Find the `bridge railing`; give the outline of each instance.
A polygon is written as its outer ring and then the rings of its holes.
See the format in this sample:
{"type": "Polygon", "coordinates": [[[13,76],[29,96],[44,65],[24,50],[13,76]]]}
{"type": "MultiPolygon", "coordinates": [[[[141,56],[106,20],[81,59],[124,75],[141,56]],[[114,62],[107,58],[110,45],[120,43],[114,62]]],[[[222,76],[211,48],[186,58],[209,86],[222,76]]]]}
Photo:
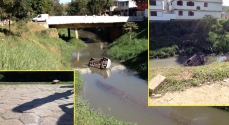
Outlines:
{"type": "Polygon", "coordinates": [[[141,16],[50,16],[48,20],[47,21],[48,24],[66,24],[83,23],[114,23],[123,22],[138,21],[142,21],[144,18],[141,16]]]}

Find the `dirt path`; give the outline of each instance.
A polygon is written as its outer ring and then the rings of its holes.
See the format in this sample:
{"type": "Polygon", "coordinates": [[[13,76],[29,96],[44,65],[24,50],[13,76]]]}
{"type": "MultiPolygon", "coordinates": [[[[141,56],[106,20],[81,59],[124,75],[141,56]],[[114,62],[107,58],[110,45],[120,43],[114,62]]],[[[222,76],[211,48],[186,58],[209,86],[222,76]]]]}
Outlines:
{"type": "Polygon", "coordinates": [[[229,87],[229,81],[225,82],[221,81],[223,82],[219,82],[210,84],[206,84],[199,87],[195,87],[184,90],[186,91],[181,91],[177,92],[167,93],[160,97],[158,98],[152,97],[151,96],[149,101],[150,105],[156,105],[163,104],[168,105],[166,104],[175,105],[185,104],[188,105],[190,104],[195,105],[199,105],[203,104],[206,105],[229,104],[229,91],[228,93],[229,87]]]}
{"type": "Polygon", "coordinates": [[[73,123],[73,85],[0,85],[0,125],[72,125],[73,123]]]}

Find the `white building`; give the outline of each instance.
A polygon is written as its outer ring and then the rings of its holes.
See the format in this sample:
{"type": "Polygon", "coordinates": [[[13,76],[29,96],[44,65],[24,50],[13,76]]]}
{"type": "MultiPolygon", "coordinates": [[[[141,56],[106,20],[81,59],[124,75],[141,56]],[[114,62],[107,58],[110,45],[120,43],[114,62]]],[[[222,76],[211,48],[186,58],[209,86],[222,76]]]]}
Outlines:
{"type": "Polygon", "coordinates": [[[132,0],[113,0],[114,2],[114,4],[111,8],[110,6],[110,11],[115,11],[113,10],[120,11],[120,15],[123,16],[125,16],[132,15],[130,16],[134,15],[130,12],[128,11],[132,8],[137,8],[136,2],[132,0]]]}
{"type": "Polygon", "coordinates": [[[169,10],[169,0],[150,0],[150,4],[149,8],[150,12],[149,15],[150,13],[150,20],[166,20],[175,19],[175,14],[171,13],[169,10]]]}
{"type": "Polygon", "coordinates": [[[204,17],[206,15],[211,15],[215,18],[221,18],[222,14],[222,0],[150,0],[150,20],[162,20],[181,19],[200,19],[204,17]]]}

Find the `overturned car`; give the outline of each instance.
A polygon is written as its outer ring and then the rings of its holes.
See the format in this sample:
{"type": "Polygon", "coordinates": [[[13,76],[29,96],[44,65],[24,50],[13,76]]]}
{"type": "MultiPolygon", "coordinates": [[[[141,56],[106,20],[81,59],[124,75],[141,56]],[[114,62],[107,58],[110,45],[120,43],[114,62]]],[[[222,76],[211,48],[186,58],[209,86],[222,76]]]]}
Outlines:
{"type": "Polygon", "coordinates": [[[188,59],[184,62],[184,66],[194,66],[203,65],[204,63],[204,55],[198,54],[194,54],[193,56],[188,59]]]}
{"type": "Polygon", "coordinates": [[[91,58],[89,61],[88,66],[91,67],[96,67],[102,69],[109,69],[111,65],[111,60],[109,58],[105,57],[101,58],[91,58]]]}

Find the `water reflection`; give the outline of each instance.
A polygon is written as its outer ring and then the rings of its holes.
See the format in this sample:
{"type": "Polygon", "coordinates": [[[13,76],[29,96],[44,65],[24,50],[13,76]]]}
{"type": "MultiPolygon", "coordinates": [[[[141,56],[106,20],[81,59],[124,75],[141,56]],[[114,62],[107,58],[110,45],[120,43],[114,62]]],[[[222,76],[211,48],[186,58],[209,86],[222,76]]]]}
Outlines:
{"type": "Polygon", "coordinates": [[[83,68],[87,67],[87,65],[90,59],[93,58],[100,58],[104,57],[102,55],[106,49],[107,47],[108,46],[103,43],[89,43],[88,42],[87,47],[77,47],[75,52],[73,53],[72,54],[72,58],[71,63],[73,68],[83,68]]]}
{"type": "Polygon", "coordinates": [[[109,69],[100,69],[92,67],[88,68],[90,69],[92,74],[94,74],[95,73],[100,75],[103,76],[104,79],[108,78],[108,76],[109,78],[111,74],[111,70],[109,69]]]}

